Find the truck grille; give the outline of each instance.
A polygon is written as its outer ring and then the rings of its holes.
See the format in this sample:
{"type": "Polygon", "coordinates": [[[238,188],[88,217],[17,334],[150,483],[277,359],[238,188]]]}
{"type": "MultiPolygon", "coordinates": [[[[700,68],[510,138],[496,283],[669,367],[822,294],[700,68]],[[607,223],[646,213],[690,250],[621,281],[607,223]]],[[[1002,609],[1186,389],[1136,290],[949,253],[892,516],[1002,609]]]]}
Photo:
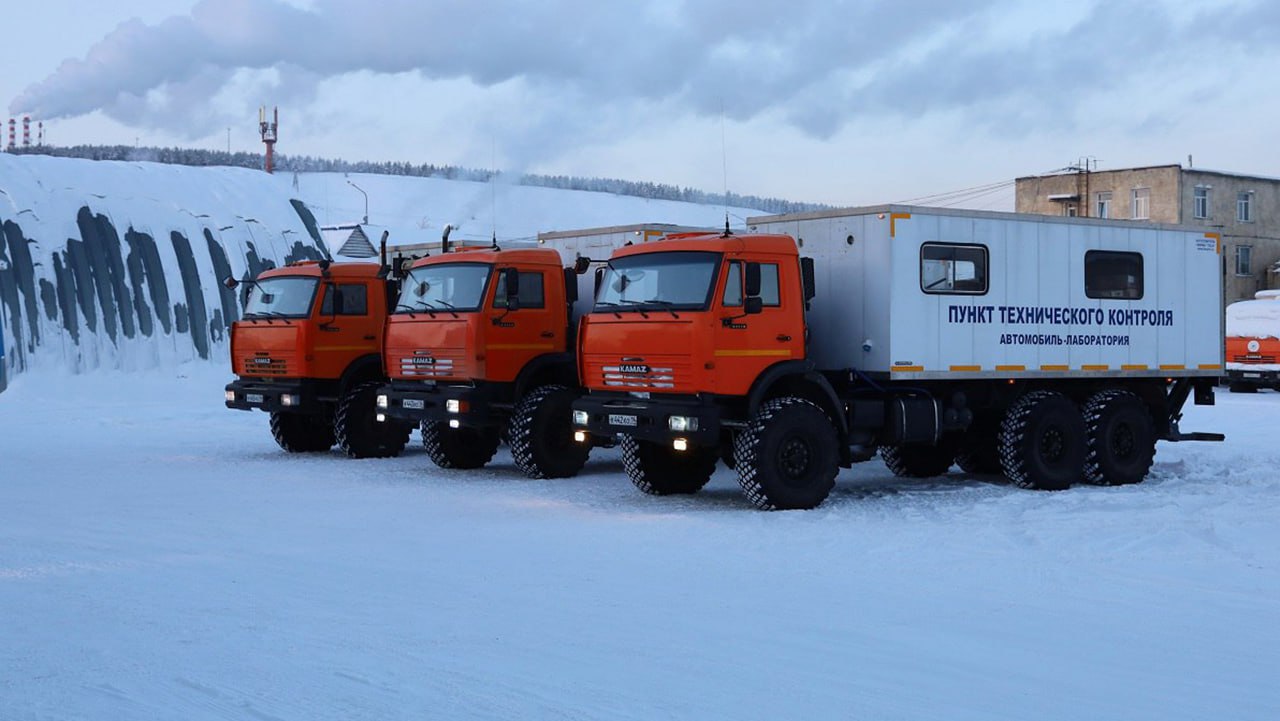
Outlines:
{"type": "Polygon", "coordinates": [[[1273,354],[1268,355],[1252,354],[1236,354],[1231,357],[1232,362],[1245,363],[1270,364],[1276,364],[1277,356],[1273,354]]]}
{"type": "Polygon", "coordinates": [[[262,355],[251,355],[243,358],[244,376],[286,376],[289,370],[287,360],[280,358],[274,358],[262,355]]]}
{"type": "Polygon", "coordinates": [[[675,369],[671,367],[648,367],[634,368],[624,365],[607,365],[602,367],[602,379],[605,387],[628,390],[633,389],[671,389],[675,387],[675,369]]]}
{"type": "Polygon", "coordinates": [[[448,378],[460,377],[465,369],[461,358],[448,357],[441,353],[416,352],[413,354],[401,356],[395,368],[399,370],[400,377],[429,379],[448,378]]]}

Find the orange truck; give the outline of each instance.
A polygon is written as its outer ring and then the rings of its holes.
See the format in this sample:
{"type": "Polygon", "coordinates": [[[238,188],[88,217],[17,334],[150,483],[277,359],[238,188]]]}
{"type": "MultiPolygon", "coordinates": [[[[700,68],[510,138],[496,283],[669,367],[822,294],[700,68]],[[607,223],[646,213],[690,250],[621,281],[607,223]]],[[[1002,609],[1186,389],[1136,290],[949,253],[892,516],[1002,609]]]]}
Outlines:
{"type": "MultiPolygon", "coordinates": [[[[403,449],[413,428],[409,424],[377,422],[374,402],[377,389],[384,380],[381,353],[385,319],[398,291],[398,284],[388,273],[386,266],[360,262],[334,263],[325,260],[299,262],[263,272],[247,283],[247,300],[242,318],[233,324],[231,335],[231,362],[237,379],[224,388],[227,408],[268,411],[272,435],[283,450],[290,452],[327,451],[336,443],[346,455],[357,458],[397,456],[403,449]]],[[[229,277],[223,283],[231,289],[243,284],[229,277]]]]}
{"type": "Polygon", "coordinates": [[[1233,303],[1227,306],[1225,332],[1226,374],[1230,392],[1251,393],[1265,386],[1280,391],[1280,290],[1263,290],[1255,293],[1255,299],[1233,303]]]}
{"type": "Polygon", "coordinates": [[[376,392],[377,413],[389,423],[419,423],[425,449],[433,461],[442,468],[474,469],[488,464],[505,436],[518,469],[531,478],[573,477],[586,463],[589,447],[573,443],[569,419],[570,404],[579,394],[573,351],[573,305],[578,297],[578,276],[573,268],[563,268],[560,253],[546,248],[450,247],[447,228],[440,254],[415,261],[405,274],[400,294],[388,319],[383,352],[388,380],[376,392]]]}
{"type": "Polygon", "coordinates": [[[720,458],[733,470],[748,500],[760,509],[813,508],[827,499],[840,468],[880,455],[894,475],[929,478],[958,465],[967,472],[1002,473],[1020,487],[1058,491],[1078,482],[1112,485],[1141,482],[1151,467],[1157,441],[1222,440],[1221,434],[1180,431],[1184,403],[1213,404],[1213,387],[1222,373],[1220,243],[1199,228],[891,205],[747,219],[753,234],[686,234],[614,249],[600,279],[593,309],[580,322],[577,357],[584,394],[571,404],[575,440],[586,446],[619,442],[629,480],[643,492],[659,495],[697,492],[708,482],[720,458]]]}

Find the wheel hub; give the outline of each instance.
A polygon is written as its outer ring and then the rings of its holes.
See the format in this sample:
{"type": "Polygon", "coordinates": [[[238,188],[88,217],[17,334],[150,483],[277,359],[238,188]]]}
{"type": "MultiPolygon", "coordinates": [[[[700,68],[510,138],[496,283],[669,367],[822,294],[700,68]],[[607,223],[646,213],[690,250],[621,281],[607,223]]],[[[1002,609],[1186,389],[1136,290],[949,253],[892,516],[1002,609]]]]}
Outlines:
{"type": "Polygon", "coordinates": [[[1041,435],[1039,444],[1041,457],[1046,461],[1052,463],[1062,459],[1066,451],[1066,442],[1061,428],[1054,426],[1044,429],[1041,435]]]}
{"type": "Polygon", "coordinates": [[[811,451],[808,444],[802,438],[794,436],[784,442],[779,451],[779,466],[784,475],[793,480],[801,478],[808,470],[811,460],[811,451]]]}

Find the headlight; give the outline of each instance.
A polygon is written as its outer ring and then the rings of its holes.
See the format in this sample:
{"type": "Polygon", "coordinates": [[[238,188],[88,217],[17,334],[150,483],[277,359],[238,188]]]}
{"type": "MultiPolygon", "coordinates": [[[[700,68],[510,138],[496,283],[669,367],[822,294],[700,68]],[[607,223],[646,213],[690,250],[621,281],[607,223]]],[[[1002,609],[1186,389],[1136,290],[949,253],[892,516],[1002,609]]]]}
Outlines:
{"type": "Polygon", "coordinates": [[[389,406],[389,400],[387,395],[383,394],[376,395],[376,408],[387,409],[389,406]]]}
{"type": "Polygon", "coordinates": [[[589,422],[589,412],[578,410],[574,410],[572,413],[572,421],[574,425],[587,425],[589,422]]]}
{"type": "Polygon", "coordinates": [[[236,395],[235,391],[231,390],[226,390],[224,395],[227,402],[234,402],[236,399],[236,395]]]}
{"type": "Polygon", "coordinates": [[[291,407],[299,405],[299,396],[291,394],[283,394],[280,398],[282,406],[291,407]]]}
{"type": "Polygon", "coordinates": [[[455,399],[448,399],[445,403],[446,412],[456,414],[463,413],[466,409],[466,405],[461,400],[455,399]]]}
{"type": "Polygon", "coordinates": [[[680,416],[670,416],[668,420],[669,430],[679,433],[690,432],[697,432],[699,425],[698,418],[694,417],[680,416]]]}

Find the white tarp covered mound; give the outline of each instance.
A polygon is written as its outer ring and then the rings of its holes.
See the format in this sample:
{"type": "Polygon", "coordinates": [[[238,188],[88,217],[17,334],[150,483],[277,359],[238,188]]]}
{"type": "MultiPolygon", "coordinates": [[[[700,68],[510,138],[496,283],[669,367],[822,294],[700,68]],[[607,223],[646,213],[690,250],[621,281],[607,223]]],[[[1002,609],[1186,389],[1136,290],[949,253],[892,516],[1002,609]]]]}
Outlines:
{"type": "Polygon", "coordinates": [[[6,364],[12,373],[37,365],[60,364],[74,371],[103,367],[148,368],[194,358],[214,358],[230,323],[239,316],[239,298],[217,282],[228,274],[242,276],[293,260],[324,257],[309,210],[291,198],[278,181],[261,172],[232,168],[197,168],[147,163],[105,162],[0,154],[0,328],[5,338],[6,364]]]}
{"type": "Polygon", "coordinates": [[[454,239],[532,239],[541,231],[648,222],[722,228],[727,213],[736,227],[762,211],[591,192],[431,178],[331,173],[269,175],[241,168],[173,166],[146,162],[112,162],[0,154],[0,327],[9,373],[37,365],[60,364],[74,371],[105,367],[128,369],[157,367],[195,358],[224,358],[228,325],[238,317],[241,298],[218,283],[227,274],[242,277],[295,260],[321,257],[328,253],[318,226],[351,223],[368,216],[363,226],[374,245],[385,229],[392,245],[438,241],[444,225],[455,226],[454,239]]]}
{"type": "Polygon", "coordinates": [[[1226,310],[1226,336],[1231,337],[1280,338],[1280,291],[1260,291],[1255,300],[1241,301],[1229,305],[1226,310]]]}

